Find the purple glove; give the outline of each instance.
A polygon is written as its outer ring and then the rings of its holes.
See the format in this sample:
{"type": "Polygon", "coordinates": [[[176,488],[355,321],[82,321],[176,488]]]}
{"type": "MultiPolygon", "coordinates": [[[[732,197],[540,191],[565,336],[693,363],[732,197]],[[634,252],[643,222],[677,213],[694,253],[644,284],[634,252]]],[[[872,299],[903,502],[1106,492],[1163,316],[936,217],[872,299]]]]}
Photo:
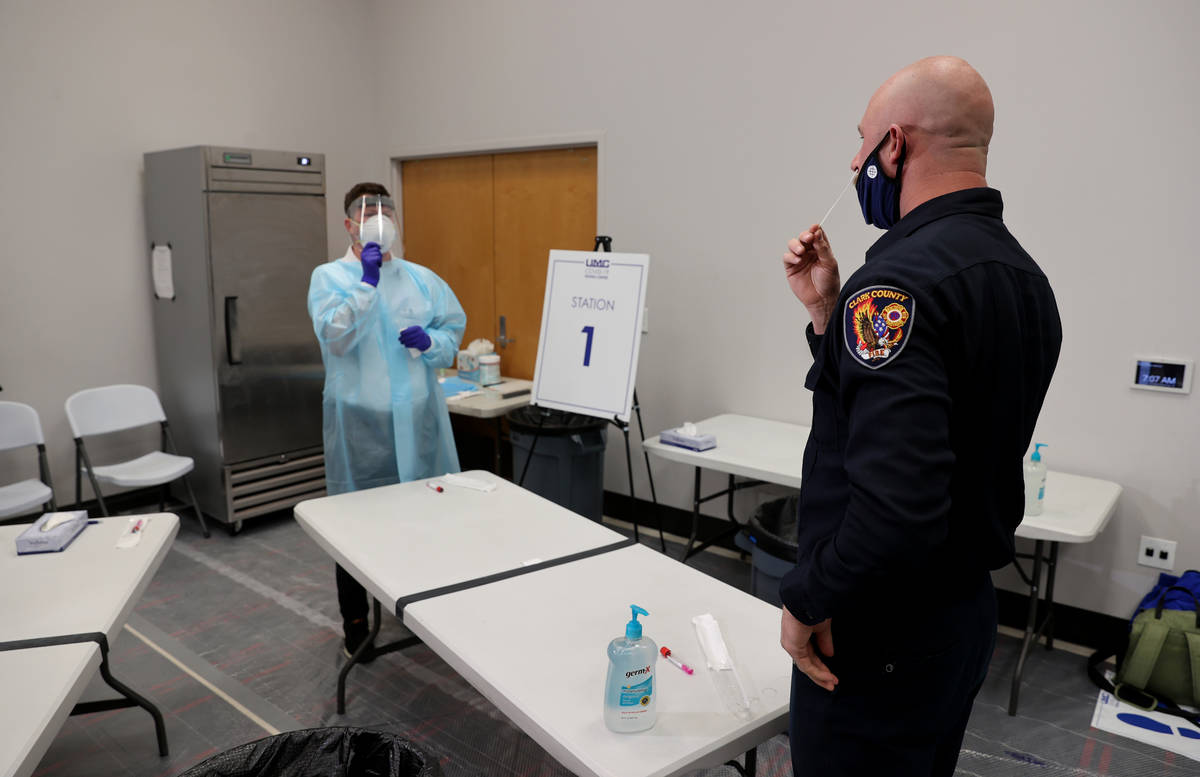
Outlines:
{"type": "Polygon", "coordinates": [[[376,288],[379,281],[382,262],[382,252],[378,243],[370,242],[364,245],[361,251],[361,261],[363,268],[362,281],[376,288]]]}
{"type": "Polygon", "coordinates": [[[427,332],[420,326],[413,325],[405,329],[400,333],[399,340],[405,347],[414,348],[423,352],[431,346],[431,339],[427,332]]]}

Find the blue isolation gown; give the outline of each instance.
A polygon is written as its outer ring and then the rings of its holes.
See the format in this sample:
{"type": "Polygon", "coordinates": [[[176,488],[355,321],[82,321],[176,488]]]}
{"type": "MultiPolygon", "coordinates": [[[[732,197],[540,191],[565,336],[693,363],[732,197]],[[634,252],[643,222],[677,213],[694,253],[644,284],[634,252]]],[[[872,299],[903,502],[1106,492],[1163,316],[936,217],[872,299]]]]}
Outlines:
{"type": "Polygon", "coordinates": [[[451,288],[430,269],[398,258],[383,263],[377,288],[361,282],[362,264],[349,249],[344,257],[318,266],[312,273],[307,305],[320,346],[326,374],[323,395],[323,429],[327,493],[337,494],[460,471],[445,400],[437,382],[436,367],[452,366],[465,328],[466,316],[451,288]],[[411,325],[422,325],[432,340],[431,346],[415,358],[398,340],[400,332],[411,325]]]}

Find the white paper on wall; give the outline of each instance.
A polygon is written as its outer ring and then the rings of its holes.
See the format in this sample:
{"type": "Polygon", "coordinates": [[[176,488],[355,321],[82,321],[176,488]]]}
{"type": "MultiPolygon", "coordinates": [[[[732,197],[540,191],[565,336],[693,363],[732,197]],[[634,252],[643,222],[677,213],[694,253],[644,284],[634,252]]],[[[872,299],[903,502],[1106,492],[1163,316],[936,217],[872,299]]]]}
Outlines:
{"type": "Polygon", "coordinates": [[[173,282],[172,253],[169,245],[153,245],[151,261],[155,298],[171,300],[175,298],[175,292],[173,282]]]}

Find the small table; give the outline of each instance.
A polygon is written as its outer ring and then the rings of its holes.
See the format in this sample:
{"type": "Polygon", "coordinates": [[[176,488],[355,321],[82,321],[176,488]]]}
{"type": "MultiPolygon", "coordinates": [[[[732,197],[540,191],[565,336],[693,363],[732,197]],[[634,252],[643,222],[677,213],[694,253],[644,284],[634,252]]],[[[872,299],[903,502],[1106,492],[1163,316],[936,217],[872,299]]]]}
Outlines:
{"type": "Polygon", "coordinates": [[[496,440],[493,472],[499,475],[501,467],[501,452],[504,416],[510,411],[528,405],[531,399],[532,381],[512,378],[502,378],[502,383],[487,387],[481,387],[478,393],[473,393],[466,396],[456,395],[446,399],[448,412],[461,416],[483,419],[494,419],[496,440]]]}
{"type": "MultiPolygon", "coordinates": [[[[695,466],[695,482],[692,531],[683,560],[742,527],[732,513],[734,491],[764,482],[800,488],[803,451],[809,431],[807,427],[727,413],[696,423],[699,430],[716,435],[717,447],[703,453],[661,443],[657,436],[643,443],[648,451],[660,457],[695,466]],[[728,494],[728,516],[735,525],[695,548],[700,503],[728,494]],[[700,473],[703,468],[729,473],[729,488],[701,498],[700,473]],[[735,484],[734,475],[756,479],[735,484]]],[[[1016,536],[1036,541],[1033,554],[1016,554],[1017,559],[1032,559],[1033,569],[1028,575],[1017,560],[1013,561],[1018,573],[1030,588],[1028,617],[1018,663],[1013,675],[1008,712],[1015,716],[1026,657],[1031,646],[1046,631],[1047,649],[1052,649],[1053,594],[1059,543],[1086,543],[1097,537],[1110,519],[1122,489],[1117,483],[1050,471],[1047,476],[1045,513],[1038,517],[1026,516],[1016,530],[1016,536]],[[1040,624],[1036,621],[1043,562],[1046,568],[1045,614],[1040,624]],[[1043,554],[1049,542],[1049,556],[1043,554]]]]}
{"type": "Polygon", "coordinates": [[[697,422],[700,432],[715,434],[717,444],[715,448],[701,452],[662,443],[657,435],[642,443],[648,452],[665,459],[691,465],[695,468],[693,509],[691,533],[683,556],[683,561],[743,527],[733,515],[733,500],[735,491],[768,483],[795,488],[800,488],[804,450],[811,429],[805,426],[734,414],[724,414],[697,422]],[[727,495],[727,516],[734,525],[696,546],[701,503],[727,495]],[[701,469],[708,469],[728,474],[728,488],[701,497],[701,469]],[[751,480],[735,482],[738,476],[751,480]]]}
{"type": "Polygon", "coordinates": [[[0,526],[0,664],[5,674],[22,671],[21,666],[44,666],[49,670],[44,683],[33,677],[25,679],[30,692],[19,696],[32,716],[17,728],[39,728],[41,734],[0,739],[4,746],[16,749],[0,751],[0,764],[8,757],[22,769],[35,767],[66,715],[137,706],[144,708],[153,717],[161,756],[169,753],[161,714],[155,705],[115,679],[108,669],[108,645],[114,640],[164,558],[179,527],[179,517],[166,513],[146,516],[139,543],[134,548],[118,549],[115,543],[128,526],[129,516],[99,519],[84,530],[64,552],[17,556],[14,539],[27,525],[0,526]],[[92,673],[84,669],[98,663],[104,681],[124,698],[75,704],[92,673]]]}
{"type": "MultiPolygon", "coordinates": [[[[496,486],[486,493],[445,485],[442,493],[429,488],[430,479],[305,501],[295,507],[296,518],[306,532],[373,595],[372,639],[378,632],[382,599],[417,637],[380,648],[382,653],[423,641],[565,766],[582,775],[672,775],[747,752],[747,768],[753,772],[755,745],[786,728],[792,663],[778,645],[780,610],[489,473],[469,473],[496,486]],[[702,666],[689,617],[710,611],[718,618],[735,658],[761,696],[749,722],[723,711],[702,667],[690,678],[663,661],[657,670],[661,691],[658,725],[631,744],[631,736],[610,733],[601,716],[606,644],[620,634],[634,602],[650,610],[645,633],[702,666]]],[[[338,710],[344,711],[344,676],[358,659],[357,653],[343,668],[338,690],[338,710]]]]}
{"type": "Polygon", "coordinates": [[[502,378],[501,383],[481,388],[478,393],[472,393],[465,396],[457,395],[446,398],[448,411],[460,415],[487,419],[501,417],[512,410],[529,404],[531,397],[532,381],[512,378],[502,378]]]}
{"type": "Polygon", "coordinates": [[[1036,541],[1033,554],[1016,553],[1017,559],[1032,559],[1032,572],[1028,576],[1018,561],[1014,561],[1017,572],[1030,589],[1028,613],[1022,645],[1012,679],[1008,715],[1015,716],[1018,706],[1020,685],[1028,652],[1045,630],[1047,651],[1053,648],[1053,595],[1059,543],[1089,543],[1105,528],[1113,513],[1122,488],[1119,484],[1098,479],[1049,471],[1047,475],[1045,505],[1041,516],[1025,516],[1016,530],[1016,536],[1036,541]],[[1043,561],[1046,565],[1045,612],[1041,622],[1036,623],[1043,561]],[[1049,543],[1049,556],[1043,556],[1045,543],[1049,543]]]}

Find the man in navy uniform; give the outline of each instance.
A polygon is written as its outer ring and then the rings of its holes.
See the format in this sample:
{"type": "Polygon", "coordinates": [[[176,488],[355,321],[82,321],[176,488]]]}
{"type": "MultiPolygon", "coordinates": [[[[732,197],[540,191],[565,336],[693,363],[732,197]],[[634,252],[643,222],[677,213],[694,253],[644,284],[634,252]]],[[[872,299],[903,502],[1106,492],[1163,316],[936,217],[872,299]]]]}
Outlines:
{"type": "Polygon", "coordinates": [[[961,58],[935,57],[917,61],[894,75],[873,94],[858,128],[864,142],[852,162],[864,217],[886,233],[867,251],[865,264],[843,284],[826,233],[817,225],[790,241],[783,261],[789,284],[812,318],[807,337],[815,360],[805,384],[813,393],[812,429],[803,460],[797,565],[783,577],[781,643],[794,660],[790,735],[795,775],[953,775],[972,702],[986,674],[995,639],[996,605],[989,572],[1013,561],[1014,532],[1023,515],[1022,462],[1058,358],[1062,332],[1054,296],[1046,276],[1003,225],[1001,195],[984,180],[994,117],[990,91],[981,76],[961,58]]]}

